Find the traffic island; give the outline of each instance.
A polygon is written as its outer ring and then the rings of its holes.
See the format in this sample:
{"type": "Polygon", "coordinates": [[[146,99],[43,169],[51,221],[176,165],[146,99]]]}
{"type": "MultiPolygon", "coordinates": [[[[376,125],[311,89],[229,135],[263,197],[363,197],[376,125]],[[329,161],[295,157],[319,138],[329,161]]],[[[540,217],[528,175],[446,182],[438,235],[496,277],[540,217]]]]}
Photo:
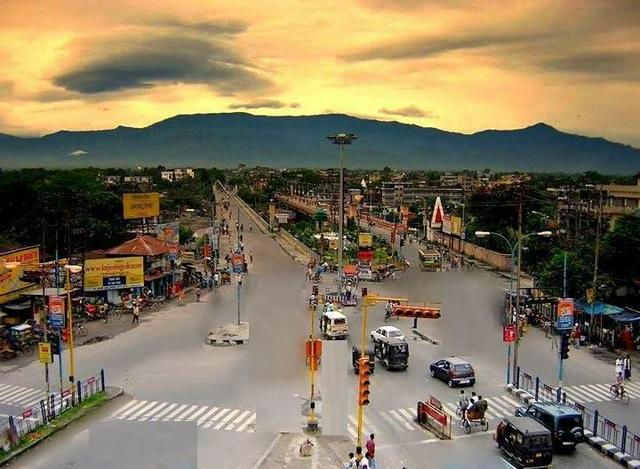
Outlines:
{"type": "Polygon", "coordinates": [[[123,394],[123,389],[115,386],[107,386],[104,391],[99,392],[85,399],[79,404],[71,408],[46,424],[38,427],[32,431],[24,435],[16,442],[16,446],[8,451],[0,450],[0,466],[7,463],[51,436],[55,433],[65,428],[70,424],[82,418],[86,415],[96,410],[107,402],[123,394]]]}
{"type": "Polygon", "coordinates": [[[312,467],[316,468],[334,468],[343,467],[348,460],[348,453],[353,450],[353,442],[347,437],[334,436],[308,435],[296,433],[292,434],[280,433],[274,439],[270,446],[255,464],[253,468],[262,469],[304,469],[312,467]]]}
{"type": "Polygon", "coordinates": [[[218,327],[207,336],[206,343],[215,346],[229,346],[242,344],[249,340],[249,322],[241,322],[239,323],[234,323],[218,327]]]}

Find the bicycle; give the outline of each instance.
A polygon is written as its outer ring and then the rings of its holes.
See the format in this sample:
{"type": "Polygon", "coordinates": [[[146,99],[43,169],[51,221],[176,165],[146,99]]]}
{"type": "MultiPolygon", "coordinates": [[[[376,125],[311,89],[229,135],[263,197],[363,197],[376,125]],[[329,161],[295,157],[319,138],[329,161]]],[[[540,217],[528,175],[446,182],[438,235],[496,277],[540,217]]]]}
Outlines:
{"type": "Polygon", "coordinates": [[[85,337],[88,335],[88,331],[86,327],[82,324],[77,322],[75,323],[74,324],[74,336],[81,337],[85,337]]]}
{"type": "Polygon", "coordinates": [[[612,400],[619,399],[626,404],[629,404],[630,400],[630,396],[624,387],[615,383],[610,386],[610,395],[612,400]]]}

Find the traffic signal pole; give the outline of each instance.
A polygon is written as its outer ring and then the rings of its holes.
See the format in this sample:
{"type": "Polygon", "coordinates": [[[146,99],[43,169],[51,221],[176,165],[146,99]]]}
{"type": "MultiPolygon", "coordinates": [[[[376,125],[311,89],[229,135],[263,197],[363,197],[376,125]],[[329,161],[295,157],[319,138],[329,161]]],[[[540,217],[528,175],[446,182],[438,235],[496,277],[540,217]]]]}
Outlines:
{"type": "MultiPolygon", "coordinates": [[[[369,300],[367,295],[363,294],[362,299],[363,305],[362,303],[363,314],[361,330],[361,353],[359,363],[359,380],[358,403],[358,418],[357,441],[357,448],[362,448],[364,412],[364,407],[360,393],[360,383],[362,379],[363,367],[364,360],[368,360],[365,355],[366,339],[366,328],[368,313],[368,308],[369,300]]],[[[362,293],[366,293],[365,289],[362,293]]]]}

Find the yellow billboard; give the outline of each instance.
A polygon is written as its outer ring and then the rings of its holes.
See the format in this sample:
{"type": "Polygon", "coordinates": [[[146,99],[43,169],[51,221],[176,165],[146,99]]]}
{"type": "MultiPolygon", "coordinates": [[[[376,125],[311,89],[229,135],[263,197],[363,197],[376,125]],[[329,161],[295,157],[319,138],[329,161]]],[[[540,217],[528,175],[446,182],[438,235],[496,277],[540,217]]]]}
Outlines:
{"type": "Polygon", "coordinates": [[[33,246],[25,248],[0,253],[0,304],[8,302],[17,298],[21,291],[31,287],[34,283],[25,282],[20,280],[26,270],[39,270],[39,246],[33,246]]]}
{"type": "Polygon", "coordinates": [[[144,287],[144,276],[143,257],[124,257],[120,258],[116,258],[94,259],[86,260],[84,264],[84,285],[85,291],[96,291],[138,287],[144,287]]]}
{"type": "Polygon", "coordinates": [[[451,234],[458,236],[460,236],[462,229],[462,221],[461,217],[453,216],[451,216],[451,234]]]}
{"type": "Polygon", "coordinates": [[[373,235],[370,233],[359,233],[358,240],[359,247],[371,247],[373,243],[373,235]]]}
{"type": "Polygon", "coordinates": [[[159,194],[154,192],[155,193],[123,193],[123,215],[124,219],[146,218],[158,216],[159,214],[159,194]]]}

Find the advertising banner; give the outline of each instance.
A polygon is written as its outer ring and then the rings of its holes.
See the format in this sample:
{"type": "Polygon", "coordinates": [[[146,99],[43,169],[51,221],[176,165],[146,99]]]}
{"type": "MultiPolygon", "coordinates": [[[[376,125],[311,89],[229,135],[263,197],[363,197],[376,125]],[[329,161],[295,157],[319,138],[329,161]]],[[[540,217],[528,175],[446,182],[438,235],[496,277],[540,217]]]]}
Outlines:
{"type": "Polygon", "coordinates": [[[359,247],[371,247],[373,243],[373,235],[370,233],[359,233],[358,239],[358,243],[359,247]]]}
{"type": "Polygon", "coordinates": [[[244,270],[244,264],[245,260],[243,254],[233,254],[231,258],[231,261],[234,273],[242,273],[244,270]]]}
{"type": "Polygon", "coordinates": [[[123,193],[123,218],[126,219],[145,218],[154,217],[159,215],[159,193],[123,193]]]}
{"type": "Polygon", "coordinates": [[[574,300],[571,298],[558,298],[557,317],[556,330],[567,330],[573,328],[574,318],[574,300]]]}
{"type": "Polygon", "coordinates": [[[169,223],[161,224],[156,225],[156,230],[157,238],[172,247],[172,252],[177,252],[179,248],[179,222],[173,222],[169,223]]]}
{"type": "Polygon", "coordinates": [[[430,226],[433,228],[440,228],[442,225],[442,220],[444,216],[444,212],[441,201],[439,196],[435,199],[434,208],[432,213],[431,224],[430,226]]]}
{"type": "Polygon", "coordinates": [[[86,291],[97,291],[118,289],[140,287],[144,287],[144,268],[143,257],[123,257],[119,258],[91,259],[85,261],[84,266],[84,287],[86,291]]]}
{"type": "Polygon", "coordinates": [[[287,224],[289,219],[289,213],[287,212],[279,212],[275,214],[279,224],[287,224]]]}
{"type": "Polygon", "coordinates": [[[34,246],[0,253],[0,305],[18,298],[20,291],[30,287],[34,284],[20,280],[26,270],[38,270],[39,256],[39,246],[34,246]],[[21,265],[10,268],[6,265],[10,263],[19,263],[21,265]]]}
{"type": "Polygon", "coordinates": [[[451,234],[451,230],[452,224],[450,215],[443,215],[442,220],[442,232],[446,234],[451,234]]]}
{"type": "Polygon", "coordinates": [[[65,298],[62,296],[48,296],[49,316],[49,323],[51,327],[56,329],[60,329],[64,328],[66,323],[65,306],[65,298]]]}
{"type": "Polygon", "coordinates": [[[372,250],[360,250],[357,255],[357,259],[361,261],[369,261],[369,262],[373,260],[374,254],[372,250]]]}
{"type": "Polygon", "coordinates": [[[515,342],[516,329],[516,325],[507,325],[503,326],[503,342],[512,343],[510,342],[515,342]]]}
{"type": "Polygon", "coordinates": [[[461,217],[455,216],[451,216],[451,234],[455,235],[456,236],[460,236],[462,231],[462,221],[461,217]]]}

